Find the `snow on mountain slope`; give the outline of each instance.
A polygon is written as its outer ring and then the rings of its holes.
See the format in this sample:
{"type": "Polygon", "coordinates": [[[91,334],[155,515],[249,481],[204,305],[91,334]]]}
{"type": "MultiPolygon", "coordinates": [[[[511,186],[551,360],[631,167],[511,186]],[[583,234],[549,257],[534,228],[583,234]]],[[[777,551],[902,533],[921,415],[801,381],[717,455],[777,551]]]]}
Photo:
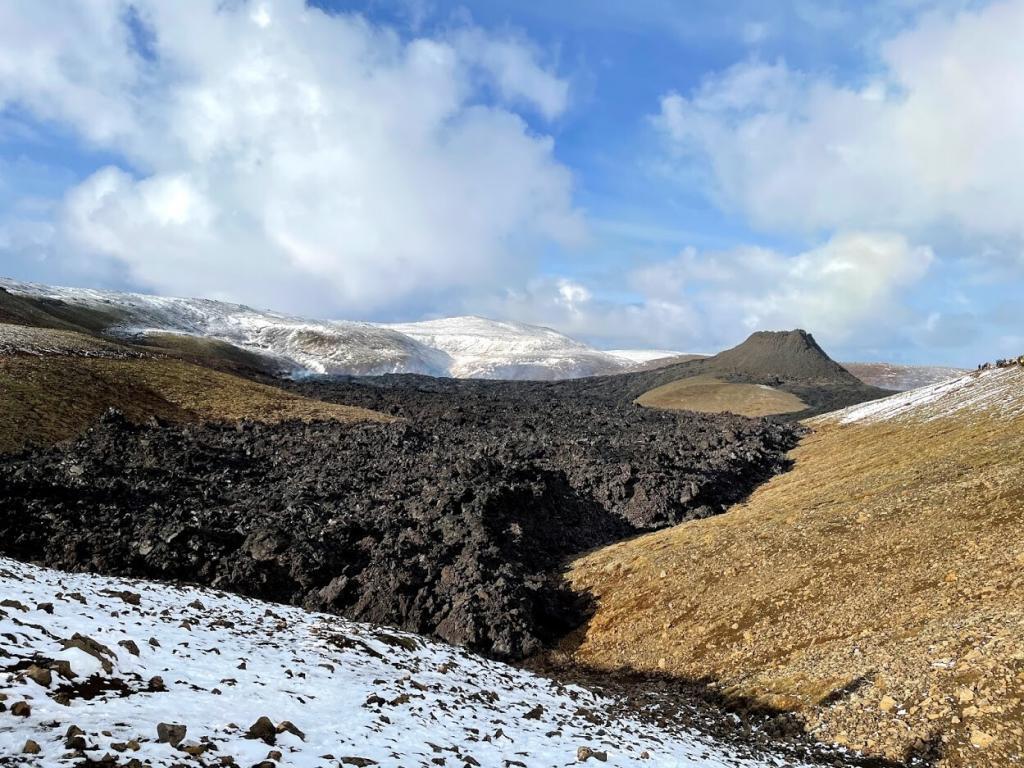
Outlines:
{"type": "Polygon", "coordinates": [[[944,366],[905,365],[889,363],[875,363],[843,362],[842,365],[861,380],[870,385],[895,391],[905,391],[942,382],[956,378],[968,372],[964,369],[944,366]]]}
{"type": "Polygon", "coordinates": [[[612,350],[604,350],[605,354],[625,360],[632,364],[647,363],[656,360],[672,358],[688,354],[677,351],[650,349],[614,349],[612,350]]]}
{"type": "Polygon", "coordinates": [[[429,348],[440,350],[452,359],[449,375],[460,378],[549,379],[570,378],[616,372],[624,367],[623,360],[599,351],[549,328],[504,321],[497,321],[475,316],[466,316],[384,326],[408,336],[429,348]]]}
{"type": "Polygon", "coordinates": [[[115,334],[136,335],[159,331],[207,337],[231,343],[275,360],[284,369],[295,373],[372,375],[400,372],[444,375],[449,362],[443,353],[427,348],[401,333],[368,323],[350,322],[319,322],[275,312],[256,310],[246,306],[210,300],[163,297],[141,294],[46,286],[0,279],[0,286],[14,294],[62,301],[68,304],[108,313],[118,319],[110,331],[115,334]]]}
{"type": "Polygon", "coordinates": [[[548,328],[474,317],[459,317],[421,322],[389,325],[349,321],[317,321],[213,300],[174,298],[96,290],[53,287],[0,279],[0,286],[16,295],[57,300],[113,315],[116,320],[112,332],[127,335],[167,332],[210,337],[268,356],[290,373],[376,375],[386,373],[409,373],[466,378],[559,379],[618,372],[630,367],[631,361],[595,349],[548,328]]]}
{"type": "Polygon", "coordinates": [[[916,420],[927,421],[956,415],[984,413],[999,417],[1008,417],[1024,413],[1024,367],[1015,366],[1006,368],[972,372],[953,379],[881,399],[860,404],[819,417],[816,422],[845,424],[916,420]]]}
{"type": "Polygon", "coordinates": [[[776,765],[778,758],[751,759],[679,727],[648,725],[635,715],[613,714],[613,700],[404,633],[207,590],[54,571],[0,557],[0,693],[0,765],[55,767],[72,759],[101,761],[105,754],[150,765],[329,766],[562,766],[576,762],[586,748],[596,751],[609,767],[635,765],[705,767],[776,765]]]}

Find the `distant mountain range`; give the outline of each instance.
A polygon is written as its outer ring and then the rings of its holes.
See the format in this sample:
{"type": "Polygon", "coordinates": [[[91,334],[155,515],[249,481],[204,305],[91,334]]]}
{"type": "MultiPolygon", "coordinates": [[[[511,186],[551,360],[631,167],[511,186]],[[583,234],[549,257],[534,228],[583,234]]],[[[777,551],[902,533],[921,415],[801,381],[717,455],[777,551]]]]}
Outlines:
{"type": "MultiPolygon", "coordinates": [[[[220,345],[217,354],[242,353],[261,368],[294,377],[310,375],[371,375],[411,373],[440,377],[527,380],[559,380],[654,369],[701,357],[667,350],[623,349],[602,351],[546,327],[467,316],[398,324],[381,324],[343,320],[316,320],[219,301],[49,286],[0,278],[0,321],[102,333],[147,344],[183,346],[196,338],[220,345]]],[[[903,390],[960,374],[958,369],[895,366],[886,364],[853,364],[846,366],[870,385],[903,390]]]]}
{"type": "Polygon", "coordinates": [[[30,301],[34,313],[47,312],[63,323],[139,340],[163,334],[178,334],[216,340],[262,356],[267,365],[294,376],[323,374],[376,375],[390,373],[411,373],[449,377],[553,380],[622,372],[635,365],[636,361],[673,353],[640,351],[603,352],[548,328],[471,316],[398,324],[380,324],[342,320],[332,321],[316,320],[212,300],[161,297],[141,294],[56,287],[0,279],[0,286],[13,297],[30,301]]]}

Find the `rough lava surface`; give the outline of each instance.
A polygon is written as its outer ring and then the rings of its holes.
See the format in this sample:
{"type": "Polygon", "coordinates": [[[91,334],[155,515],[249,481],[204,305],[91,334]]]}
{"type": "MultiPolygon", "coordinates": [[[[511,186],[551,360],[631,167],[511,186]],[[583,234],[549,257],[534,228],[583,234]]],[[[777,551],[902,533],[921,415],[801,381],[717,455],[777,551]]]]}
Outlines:
{"type": "Polygon", "coordinates": [[[567,401],[479,401],[428,398],[416,419],[388,424],[301,423],[218,425],[133,424],[113,413],[79,440],[50,449],[32,450],[0,459],[0,546],[4,554],[65,569],[188,581],[427,634],[501,658],[519,658],[535,652],[585,619],[588,601],[565,588],[560,565],[572,555],[650,529],[717,513],[787,466],[786,451],[794,445],[799,431],[790,425],[726,416],[657,413],[633,407],[610,409],[567,401]]]}

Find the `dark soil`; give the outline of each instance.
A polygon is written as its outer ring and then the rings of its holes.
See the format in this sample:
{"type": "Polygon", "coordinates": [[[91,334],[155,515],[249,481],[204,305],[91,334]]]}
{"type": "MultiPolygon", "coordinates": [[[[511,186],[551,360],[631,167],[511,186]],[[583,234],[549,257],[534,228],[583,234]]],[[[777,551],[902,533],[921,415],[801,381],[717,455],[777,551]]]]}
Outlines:
{"type": "Polygon", "coordinates": [[[341,382],[304,385],[327,399],[384,404],[410,420],[386,425],[333,423],[219,426],[134,425],[112,414],[77,442],[0,459],[0,549],[4,554],[64,569],[193,582],[427,634],[501,658],[522,658],[584,621],[588,604],[565,587],[559,572],[566,557],[642,531],[718,512],[788,465],[784,453],[796,443],[798,429],[770,421],[689,413],[672,414],[560,395],[539,385],[482,387],[478,383],[425,380],[419,389],[403,376],[377,387],[341,382]]]}

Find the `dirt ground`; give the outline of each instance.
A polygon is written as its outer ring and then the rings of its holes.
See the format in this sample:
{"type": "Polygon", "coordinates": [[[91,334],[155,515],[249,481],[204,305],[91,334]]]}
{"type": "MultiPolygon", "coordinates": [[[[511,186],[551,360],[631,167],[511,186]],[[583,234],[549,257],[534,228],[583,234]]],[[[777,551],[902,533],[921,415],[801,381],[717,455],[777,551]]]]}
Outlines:
{"type": "Polygon", "coordinates": [[[641,395],[636,401],[641,406],[670,410],[690,410],[709,413],[730,412],[749,417],[758,417],[803,411],[809,406],[794,395],[765,385],[732,383],[708,376],[699,376],[692,378],[679,380],[660,386],[641,395]]]}
{"type": "Polygon", "coordinates": [[[715,518],[690,522],[596,551],[576,561],[567,576],[575,588],[595,595],[598,610],[588,625],[565,643],[563,660],[600,669],[629,669],[704,681],[736,699],[749,697],[753,704],[798,712],[815,738],[898,760],[917,755],[945,766],[1017,765],[1024,754],[1024,452],[1024,417],[978,414],[925,421],[846,426],[821,425],[793,453],[795,468],[758,489],[748,501],[715,518]]]}

